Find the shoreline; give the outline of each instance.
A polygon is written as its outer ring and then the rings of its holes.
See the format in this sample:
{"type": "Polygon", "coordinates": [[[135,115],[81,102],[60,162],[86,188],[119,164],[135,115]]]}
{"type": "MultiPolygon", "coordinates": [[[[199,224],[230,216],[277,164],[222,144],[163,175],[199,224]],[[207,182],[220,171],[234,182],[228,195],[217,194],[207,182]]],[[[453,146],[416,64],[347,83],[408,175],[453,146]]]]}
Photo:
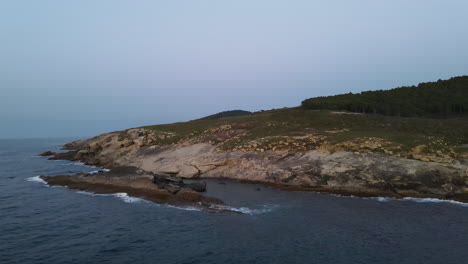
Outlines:
{"type": "MultiPolygon", "coordinates": [[[[114,178],[107,176],[108,183],[90,183],[86,181],[80,181],[71,177],[80,177],[80,173],[77,175],[37,176],[35,181],[40,181],[49,186],[59,186],[80,192],[85,192],[94,195],[113,195],[121,193],[125,193],[128,197],[135,198],[158,204],[172,206],[183,209],[193,209],[211,212],[217,212],[221,211],[237,213],[242,213],[231,207],[218,198],[204,196],[200,196],[204,202],[198,201],[198,202],[186,200],[170,194],[159,188],[156,192],[150,188],[146,189],[142,188],[134,188],[130,186],[119,186],[112,183],[114,178]]],[[[274,189],[283,191],[304,192],[336,196],[347,198],[372,199],[380,201],[410,201],[422,203],[424,202],[439,203],[450,203],[466,207],[468,207],[468,200],[458,199],[450,199],[442,197],[426,196],[396,196],[389,193],[375,192],[370,193],[356,192],[351,192],[336,190],[323,190],[318,188],[287,186],[262,182],[243,181],[227,178],[210,178],[209,181],[216,181],[220,184],[230,184],[230,182],[245,184],[257,184],[274,189]]]]}
{"type": "Polygon", "coordinates": [[[413,196],[409,194],[410,192],[403,193],[396,193],[388,191],[387,192],[376,189],[355,189],[355,190],[340,188],[336,188],[320,186],[295,186],[268,182],[244,180],[240,180],[229,178],[210,178],[208,179],[221,180],[226,180],[249,184],[262,184],[279,190],[288,191],[310,192],[337,195],[345,197],[374,198],[384,198],[400,200],[411,199],[437,199],[443,201],[450,201],[459,202],[464,204],[468,204],[468,196],[451,197],[447,197],[440,195],[427,195],[411,192],[413,196]]]}
{"type": "MultiPolygon", "coordinates": [[[[430,198],[468,203],[468,166],[462,165],[455,166],[443,164],[411,160],[381,155],[359,154],[347,152],[328,153],[315,150],[303,152],[247,152],[216,152],[216,146],[208,144],[178,144],[167,146],[141,146],[135,143],[126,147],[119,145],[116,133],[108,133],[90,139],[77,141],[65,144],[61,149],[69,151],[57,153],[47,152],[38,155],[48,156],[50,160],[63,160],[78,161],[86,165],[106,168],[133,167],[150,175],[159,175],[187,180],[196,179],[227,179],[245,183],[258,183],[267,185],[277,189],[289,191],[303,191],[362,197],[385,197],[398,199],[411,198],[430,198]]],[[[134,195],[138,195],[139,190],[130,190],[134,195]]]]}
{"type": "Polygon", "coordinates": [[[126,193],[128,196],[142,199],[159,204],[165,204],[178,207],[186,208],[194,208],[206,211],[230,211],[228,210],[212,209],[218,207],[226,205],[222,200],[212,197],[207,196],[187,188],[183,188],[174,195],[167,190],[158,188],[158,186],[152,182],[151,178],[140,175],[132,175],[117,173],[110,171],[92,174],[86,173],[80,173],[73,175],[37,176],[49,186],[62,186],[70,189],[98,194],[105,194],[126,193]]]}
{"type": "MultiPolygon", "coordinates": [[[[224,205],[223,201],[215,197],[208,197],[192,191],[188,197],[180,197],[169,192],[164,189],[159,189],[157,185],[153,183],[148,176],[125,175],[123,178],[122,175],[114,174],[112,170],[103,169],[96,173],[80,173],[73,175],[37,176],[49,186],[61,186],[76,190],[89,192],[97,194],[112,194],[124,192],[132,197],[139,198],[160,204],[167,204],[182,207],[193,207],[199,209],[211,211],[214,205],[224,205]]],[[[336,195],[346,197],[373,198],[393,199],[397,200],[420,199],[436,199],[441,201],[454,202],[468,204],[468,197],[445,197],[441,195],[425,195],[414,192],[402,194],[402,193],[387,192],[375,189],[357,189],[353,190],[340,188],[334,188],[319,186],[294,186],[270,182],[250,180],[242,180],[220,177],[211,177],[209,178],[187,179],[193,181],[211,180],[226,181],[231,181],[239,183],[252,184],[259,184],[279,190],[286,191],[294,191],[318,193],[336,195]]]]}

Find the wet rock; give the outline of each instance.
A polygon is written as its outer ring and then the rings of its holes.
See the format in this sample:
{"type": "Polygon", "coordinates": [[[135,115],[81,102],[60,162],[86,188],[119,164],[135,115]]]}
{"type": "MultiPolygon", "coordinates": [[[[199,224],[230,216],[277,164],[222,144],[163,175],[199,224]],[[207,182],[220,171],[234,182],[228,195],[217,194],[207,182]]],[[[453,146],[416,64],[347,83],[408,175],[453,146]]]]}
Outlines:
{"type": "Polygon", "coordinates": [[[191,202],[197,202],[201,200],[202,199],[202,195],[199,193],[190,189],[186,188],[183,188],[175,194],[175,195],[183,200],[191,202]]]}
{"type": "Polygon", "coordinates": [[[176,177],[170,176],[166,176],[155,174],[153,177],[153,183],[154,183],[159,186],[158,187],[163,189],[167,186],[170,185],[182,187],[184,184],[182,180],[182,179],[176,177]]]}
{"type": "Polygon", "coordinates": [[[54,154],[53,156],[48,159],[50,160],[67,160],[74,161],[79,160],[76,157],[77,151],[68,151],[70,152],[58,153],[54,154]]]}
{"type": "Polygon", "coordinates": [[[206,182],[202,181],[198,181],[200,182],[195,182],[187,184],[186,183],[184,187],[189,188],[195,191],[200,192],[205,192],[206,190],[206,182]]]}
{"type": "Polygon", "coordinates": [[[173,194],[175,194],[181,190],[181,187],[179,186],[174,185],[170,184],[168,185],[167,185],[163,188],[165,189],[169,192],[173,194]]]}
{"type": "Polygon", "coordinates": [[[48,151],[44,152],[38,155],[39,156],[51,156],[56,155],[56,153],[51,151],[48,151]]]}

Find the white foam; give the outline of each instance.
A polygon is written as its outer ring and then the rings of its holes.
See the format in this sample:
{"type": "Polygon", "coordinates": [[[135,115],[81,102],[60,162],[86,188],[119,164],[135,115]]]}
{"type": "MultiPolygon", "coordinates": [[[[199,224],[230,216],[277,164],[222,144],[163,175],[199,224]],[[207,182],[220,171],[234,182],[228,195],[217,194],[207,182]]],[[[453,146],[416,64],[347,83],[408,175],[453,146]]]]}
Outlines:
{"type": "Polygon", "coordinates": [[[119,198],[122,200],[127,203],[135,203],[144,201],[144,200],[139,198],[128,196],[128,194],[126,193],[116,193],[112,195],[119,198]]]}
{"type": "MultiPolygon", "coordinates": [[[[86,165],[86,164],[80,161],[74,161],[76,162],[71,162],[63,164],[65,166],[82,166],[90,168],[103,169],[97,166],[90,165],[86,165]]],[[[57,160],[60,161],[62,160],[57,160]]]]}
{"type": "Polygon", "coordinates": [[[88,172],[90,174],[96,174],[102,172],[108,172],[111,170],[107,169],[101,169],[97,170],[94,171],[88,172]]]}
{"type": "Polygon", "coordinates": [[[461,202],[453,200],[448,200],[433,198],[424,198],[406,197],[402,198],[380,197],[363,197],[351,195],[347,196],[346,195],[334,194],[330,194],[330,195],[338,197],[363,199],[367,200],[368,199],[376,200],[380,202],[401,201],[407,201],[421,203],[449,203],[466,207],[468,207],[468,203],[461,202]]]}
{"type": "Polygon", "coordinates": [[[380,202],[389,202],[391,199],[387,197],[377,197],[373,198],[380,202]]]}
{"type": "Polygon", "coordinates": [[[268,205],[264,205],[263,208],[256,209],[252,209],[247,207],[241,207],[237,208],[224,205],[211,205],[210,207],[211,209],[222,210],[237,212],[244,214],[251,215],[255,215],[267,213],[272,211],[276,206],[268,205]]]}
{"type": "Polygon", "coordinates": [[[181,210],[190,211],[203,211],[199,208],[191,207],[181,207],[170,205],[164,205],[167,207],[181,210]]]}
{"type": "Polygon", "coordinates": [[[100,194],[84,191],[77,191],[76,193],[92,196],[111,196],[116,197],[122,200],[127,203],[147,202],[143,199],[129,196],[127,193],[121,192],[123,193],[104,194],[100,194]]]}
{"type": "Polygon", "coordinates": [[[46,184],[48,183],[39,177],[41,176],[33,176],[35,177],[30,177],[25,180],[32,182],[36,182],[44,184],[48,185],[46,184]]]}
{"type": "Polygon", "coordinates": [[[452,200],[446,200],[434,198],[422,198],[404,197],[403,200],[416,202],[421,203],[449,203],[458,205],[466,207],[468,207],[468,203],[461,202],[452,200]]]}
{"type": "MultiPolygon", "coordinates": [[[[256,215],[266,213],[271,211],[277,206],[273,205],[264,205],[263,208],[253,209],[245,207],[241,207],[237,208],[224,205],[211,205],[210,207],[211,209],[229,211],[233,212],[237,212],[248,215],[256,215]]],[[[76,193],[92,196],[111,196],[116,197],[122,200],[127,203],[147,202],[146,200],[139,198],[129,196],[126,192],[119,193],[107,194],[99,194],[91,192],[85,191],[76,191],[76,193]]],[[[202,211],[202,208],[193,207],[187,206],[189,207],[182,207],[166,204],[165,207],[188,211],[202,211]]]]}
{"type": "MultiPolygon", "coordinates": [[[[468,207],[468,203],[461,202],[452,200],[448,200],[433,198],[424,198],[406,197],[401,199],[397,198],[383,197],[373,197],[370,199],[374,199],[380,202],[399,201],[405,201],[421,203],[449,203],[461,206],[468,207]]],[[[362,199],[368,199],[366,198],[362,197],[364,198],[362,199]]]]}

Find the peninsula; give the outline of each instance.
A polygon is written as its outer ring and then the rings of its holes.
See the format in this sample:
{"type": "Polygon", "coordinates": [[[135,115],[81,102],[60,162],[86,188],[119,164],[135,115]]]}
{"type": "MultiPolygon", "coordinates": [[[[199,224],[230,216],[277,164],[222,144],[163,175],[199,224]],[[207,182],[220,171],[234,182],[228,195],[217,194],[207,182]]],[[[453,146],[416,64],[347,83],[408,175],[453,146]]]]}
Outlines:
{"type": "Polygon", "coordinates": [[[147,126],[102,134],[89,139],[75,141],[64,145],[65,153],[44,153],[54,159],[78,160],[89,165],[97,165],[112,170],[95,175],[41,177],[50,184],[68,186],[72,188],[100,191],[104,189],[126,191],[135,196],[151,197],[157,202],[178,197],[197,204],[209,207],[223,202],[195,194],[197,190],[180,182],[187,179],[222,178],[270,184],[280,188],[295,190],[304,190],[361,196],[412,197],[448,199],[468,202],[468,76],[394,89],[307,99],[299,107],[276,109],[252,113],[245,111],[228,111],[193,121],[162,125],[147,126]]]}

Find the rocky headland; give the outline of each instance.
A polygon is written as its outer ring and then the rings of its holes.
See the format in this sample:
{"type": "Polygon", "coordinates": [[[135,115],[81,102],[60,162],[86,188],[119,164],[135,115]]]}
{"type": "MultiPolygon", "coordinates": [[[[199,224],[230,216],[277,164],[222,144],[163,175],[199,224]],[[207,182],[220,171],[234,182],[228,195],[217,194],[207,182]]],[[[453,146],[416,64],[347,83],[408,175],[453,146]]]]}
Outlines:
{"type": "MultiPolygon", "coordinates": [[[[126,192],[137,197],[143,196],[157,202],[168,201],[179,201],[185,192],[198,193],[189,187],[181,187],[180,181],[184,179],[227,178],[241,181],[271,184],[279,188],[294,190],[304,190],[361,196],[411,197],[449,199],[468,202],[468,165],[466,151],[449,144],[437,135],[423,136],[426,141],[419,141],[417,145],[404,144],[386,137],[367,137],[355,136],[353,126],[342,122],[341,127],[333,123],[325,127],[319,121],[315,128],[309,124],[293,131],[285,131],[277,127],[290,125],[278,119],[275,113],[284,114],[283,112],[297,114],[298,109],[286,109],[279,111],[257,113],[244,117],[236,117],[212,121],[200,120],[183,123],[131,129],[99,135],[93,138],[69,143],[63,146],[69,152],[59,153],[44,153],[54,159],[77,160],[89,165],[96,165],[111,169],[125,167],[135,168],[135,172],[126,174],[125,178],[114,174],[43,177],[49,184],[65,185],[72,188],[85,189],[92,185],[94,189],[108,189],[126,192]],[[268,120],[263,119],[264,115],[269,115],[268,120]],[[265,129],[258,133],[259,127],[265,129]]],[[[371,117],[343,112],[318,112],[311,115],[325,115],[332,121],[371,117]]],[[[382,129],[391,132],[392,124],[386,121],[382,129]]],[[[208,205],[201,196],[191,202],[208,205]]]]}

